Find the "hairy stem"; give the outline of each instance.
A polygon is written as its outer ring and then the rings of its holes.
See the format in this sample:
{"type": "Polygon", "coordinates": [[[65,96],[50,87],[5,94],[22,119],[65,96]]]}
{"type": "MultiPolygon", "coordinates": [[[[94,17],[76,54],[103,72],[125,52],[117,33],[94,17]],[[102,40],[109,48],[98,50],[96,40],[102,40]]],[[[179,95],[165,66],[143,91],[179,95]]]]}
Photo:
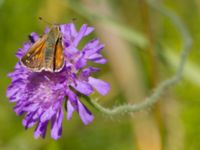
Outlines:
{"type": "Polygon", "coordinates": [[[126,104],[115,107],[110,109],[111,108],[106,108],[102,106],[94,100],[88,99],[92,105],[96,107],[98,110],[107,115],[116,115],[139,111],[144,110],[150,107],[158,101],[160,100],[159,97],[170,87],[176,84],[182,79],[182,77],[187,58],[189,54],[192,43],[192,40],[189,33],[188,33],[187,29],[179,18],[179,17],[175,15],[172,11],[170,11],[163,6],[159,5],[153,0],[146,0],[149,6],[154,9],[158,11],[163,15],[169,18],[179,31],[181,35],[183,41],[183,45],[182,50],[180,57],[180,61],[175,75],[168,79],[160,83],[153,93],[142,102],[137,104],[126,104]]]}

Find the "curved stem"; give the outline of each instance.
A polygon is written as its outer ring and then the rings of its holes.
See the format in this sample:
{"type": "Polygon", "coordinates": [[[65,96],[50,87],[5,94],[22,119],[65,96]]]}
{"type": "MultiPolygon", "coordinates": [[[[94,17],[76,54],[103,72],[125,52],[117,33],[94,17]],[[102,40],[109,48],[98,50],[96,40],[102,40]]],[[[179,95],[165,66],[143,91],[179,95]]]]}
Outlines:
{"type": "Polygon", "coordinates": [[[182,51],[180,57],[180,61],[175,75],[168,79],[160,83],[153,93],[142,102],[137,104],[125,104],[111,109],[107,108],[104,107],[97,103],[96,101],[88,99],[92,105],[103,113],[107,115],[117,115],[131,112],[135,112],[140,111],[146,109],[150,107],[158,101],[160,96],[170,87],[174,85],[181,80],[183,74],[184,68],[187,58],[189,54],[192,43],[192,40],[186,28],[178,16],[177,16],[172,12],[168,10],[164,7],[160,5],[156,4],[154,0],[147,0],[148,3],[150,7],[158,11],[162,14],[169,18],[179,31],[183,39],[183,46],[182,51]]]}

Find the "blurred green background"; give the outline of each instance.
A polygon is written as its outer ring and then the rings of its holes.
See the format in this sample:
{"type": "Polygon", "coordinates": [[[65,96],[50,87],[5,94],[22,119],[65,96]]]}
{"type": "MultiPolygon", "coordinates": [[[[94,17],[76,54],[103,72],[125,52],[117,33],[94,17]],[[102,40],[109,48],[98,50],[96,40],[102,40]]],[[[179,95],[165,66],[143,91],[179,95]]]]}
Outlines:
{"type": "Polygon", "coordinates": [[[36,140],[33,136],[34,128],[25,131],[21,122],[23,117],[17,117],[11,108],[15,105],[9,102],[5,95],[7,86],[11,83],[6,73],[12,72],[14,66],[18,60],[15,56],[18,48],[22,47],[23,42],[28,41],[28,36],[31,32],[35,31],[42,34],[46,24],[39,22],[38,17],[40,16],[52,23],[68,23],[75,17],[78,29],[84,22],[95,27],[95,31],[92,36],[85,38],[85,42],[94,37],[98,37],[106,45],[103,53],[108,60],[107,64],[103,66],[99,65],[102,70],[98,77],[103,79],[110,83],[112,88],[110,93],[106,97],[101,97],[97,94],[93,95],[94,98],[99,98],[99,103],[107,107],[111,107],[126,103],[132,103],[139,102],[149,95],[160,82],[174,74],[179,58],[179,53],[182,47],[182,39],[179,33],[170,20],[149,6],[145,0],[27,0],[0,0],[0,101],[0,150],[13,150],[17,149],[22,150],[58,150],[62,149],[95,150],[200,150],[200,119],[199,115],[200,111],[200,71],[199,67],[200,63],[199,59],[200,55],[200,0],[158,0],[155,2],[163,5],[180,17],[187,27],[193,39],[193,45],[191,53],[185,69],[184,78],[177,86],[172,88],[163,95],[158,103],[150,109],[127,116],[121,116],[113,118],[103,115],[90,106],[88,106],[95,116],[95,120],[87,126],[84,126],[77,114],[74,114],[71,121],[63,120],[63,136],[57,141],[52,140],[48,132],[46,138],[36,140]]]}

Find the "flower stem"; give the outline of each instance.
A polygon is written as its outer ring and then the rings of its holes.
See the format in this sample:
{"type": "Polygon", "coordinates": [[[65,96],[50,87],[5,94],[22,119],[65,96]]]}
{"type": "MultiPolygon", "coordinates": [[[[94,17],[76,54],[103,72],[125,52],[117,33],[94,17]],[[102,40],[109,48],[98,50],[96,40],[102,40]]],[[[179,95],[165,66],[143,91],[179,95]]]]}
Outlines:
{"type": "Polygon", "coordinates": [[[184,67],[186,63],[190,50],[192,43],[192,39],[187,29],[178,16],[177,16],[171,11],[167,9],[163,6],[159,5],[153,0],[146,0],[149,6],[154,9],[158,11],[163,15],[169,18],[179,31],[181,35],[183,41],[182,52],[181,52],[179,64],[175,75],[164,81],[159,84],[157,88],[155,88],[154,92],[142,102],[137,104],[126,104],[112,108],[106,108],[101,105],[95,101],[90,99],[90,98],[87,99],[93,106],[103,113],[107,115],[116,115],[128,113],[133,112],[131,113],[136,112],[147,109],[160,100],[162,100],[158,98],[170,87],[173,86],[179,82],[182,78],[183,73],[184,71],[184,67]]]}

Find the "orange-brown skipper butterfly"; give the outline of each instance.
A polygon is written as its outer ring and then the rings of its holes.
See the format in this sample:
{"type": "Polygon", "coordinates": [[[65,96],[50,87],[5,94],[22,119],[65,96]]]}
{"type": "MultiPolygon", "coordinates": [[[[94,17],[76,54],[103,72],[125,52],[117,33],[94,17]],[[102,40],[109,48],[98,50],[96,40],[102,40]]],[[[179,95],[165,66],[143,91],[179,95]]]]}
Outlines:
{"type": "Polygon", "coordinates": [[[23,56],[21,60],[22,64],[31,70],[37,72],[45,71],[56,72],[60,71],[63,68],[64,64],[64,57],[62,41],[62,36],[58,25],[52,25],[49,32],[46,34],[45,34],[39,39],[28,49],[27,53],[23,56]]]}

